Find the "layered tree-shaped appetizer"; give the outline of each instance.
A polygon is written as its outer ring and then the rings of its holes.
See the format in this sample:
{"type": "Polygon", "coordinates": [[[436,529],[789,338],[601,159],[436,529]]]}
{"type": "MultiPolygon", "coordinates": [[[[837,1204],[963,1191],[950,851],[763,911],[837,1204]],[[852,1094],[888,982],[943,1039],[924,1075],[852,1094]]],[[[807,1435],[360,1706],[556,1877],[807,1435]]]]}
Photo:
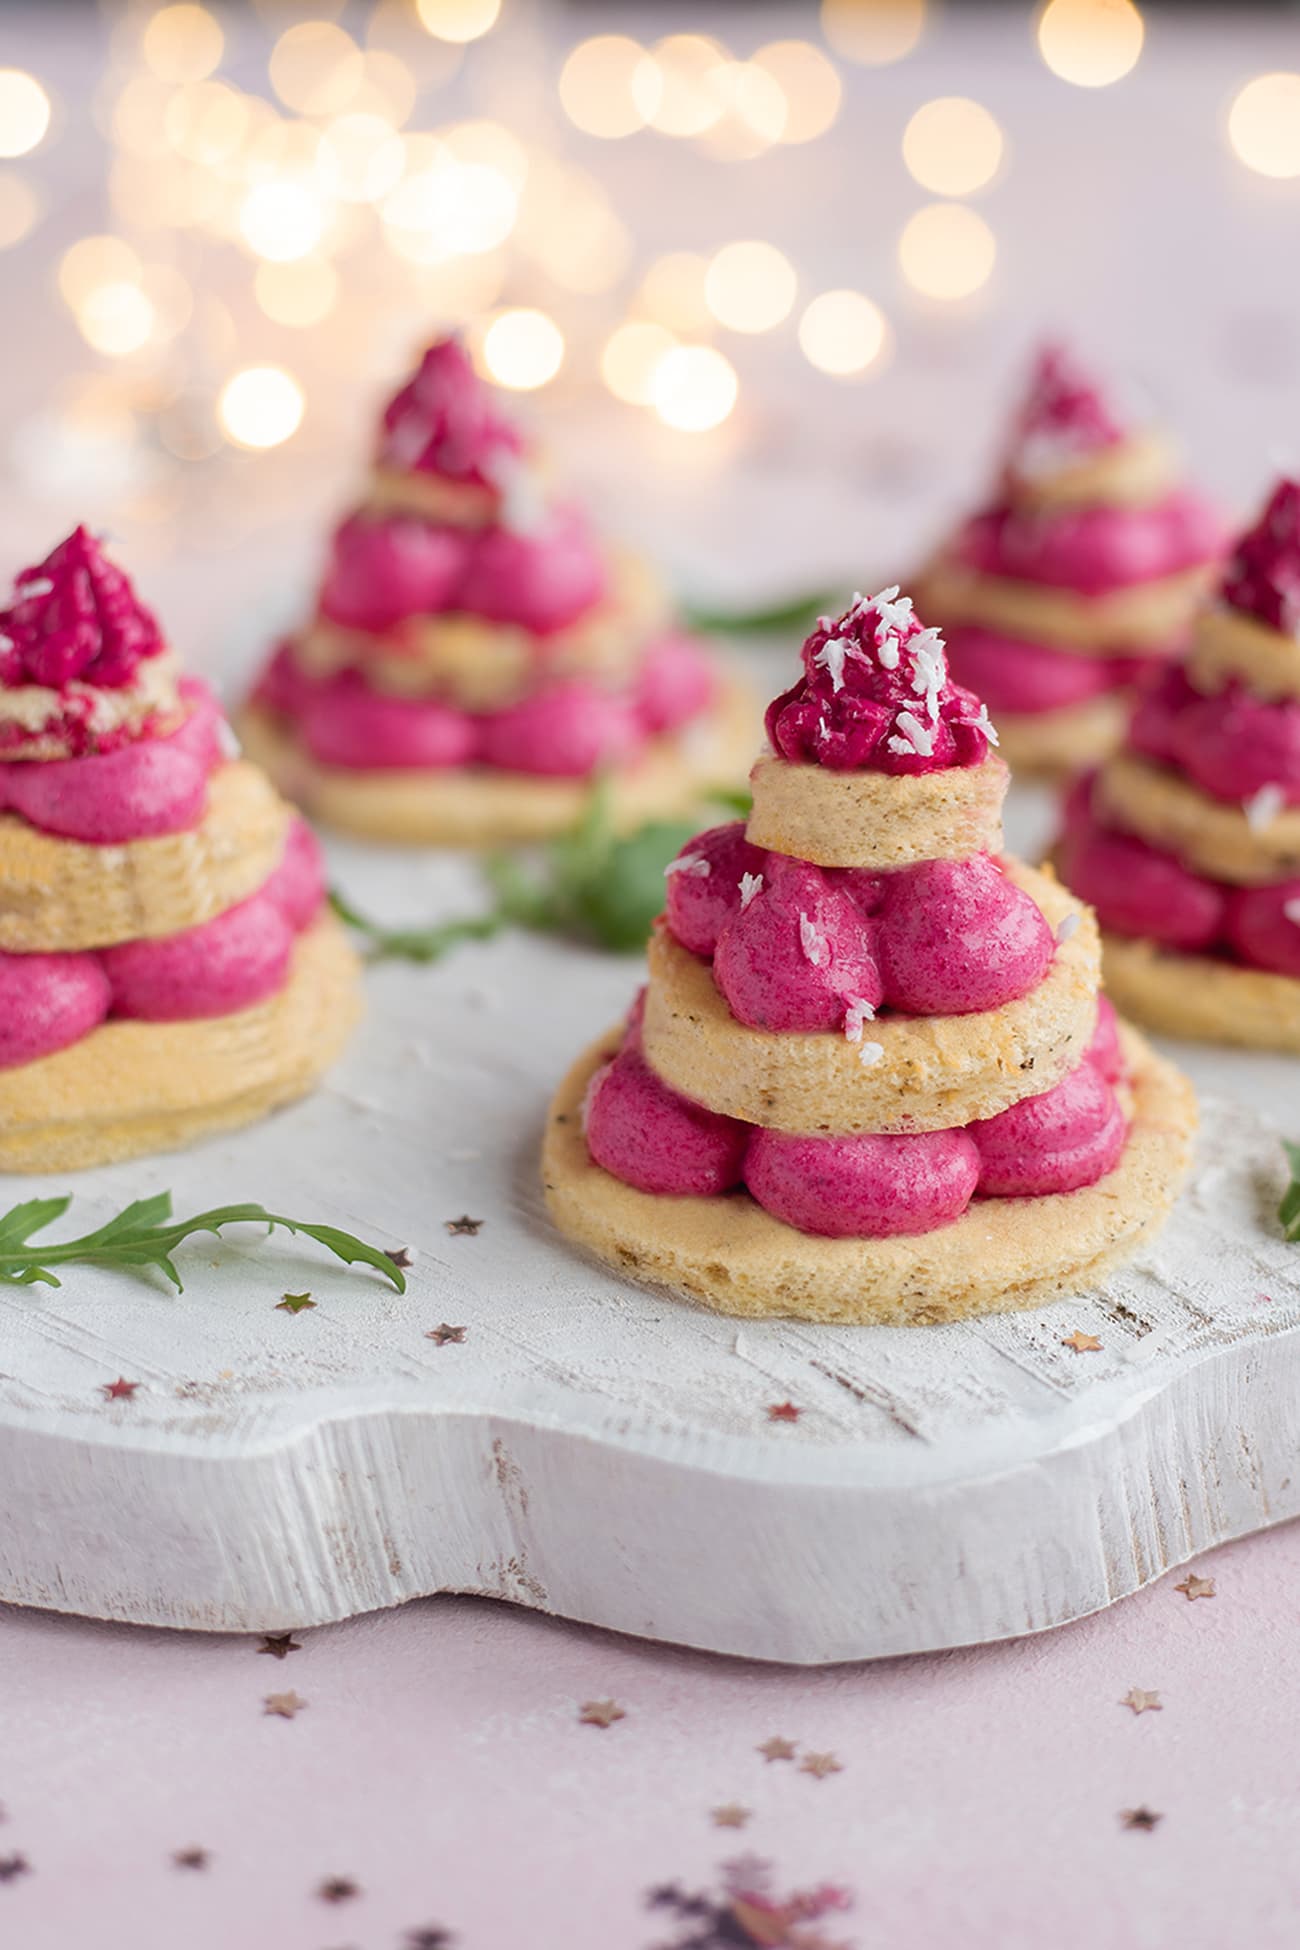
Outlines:
{"type": "Polygon", "coordinates": [[[822,621],[803,647],[803,677],[768,709],[771,751],[754,766],[752,817],[699,834],[668,869],[667,908],[650,941],[649,984],[624,1026],[579,1059],[552,1104],[543,1162],[547,1195],[557,1225],[615,1267],[732,1313],[849,1321],[930,1322],[1035,1303],[1091,1283],[1159,1226],[1185,1171],[1195,1110],[1189,1087],[1098,999],[1099,943],[1093,915],[1049,875],[999,855],[1006,773],[984,705],[949,680],[942,639],[893,588],[822,621]]]}
{"type": "Polygon", "coordinates": [[[1280,482],[1256,525],[1239,540],[1215,600],[1197,620],[1189,654],[1146,695],[1133,715],[1126,745],[1071,793],[1057,859],[1070,886],[1095,906],[1103,931],[1106,984],[1119,1006],[1158,1031],[1234,1044],[1300,1051],[1300,482],[1280,482]]]}
{"type": "Polygon", "coordinates": [[[359,1009],[357,960],[323,903],[323,874],[315,840],[256,767],[234,755],[234,741],[209,690],[182,672],[155,619],[93,536],[79,528],[38,566],[21,572],[0,624],[0,1170],[62,1170],[164,1149],[248,1122],[305,1092],[337,1055],[359,1009]]]}
{"type": "Polygon", "coordinates": [[[483,383],[458,340],[437,341],[383,413],[366,497],[335,531],[312,620],[277,650],[239,727],[248,745],[287,794],[327,823],[385,841],[470,845],[544,837],[574,825],[596,774],[611,778],[613,816],[627,825],[697,804],[702,790],[741,777],[753,741],[748,701],[699,644],[676,627],[664,590],[642,561],[601,544],[580,507],[552,494],[538,456],[483,383]]]}
{"type": "Polygon", "coordinates": [[[1052,345],[1040,354],[1008,442],[993,500],[958,528],[919,580],[917,604],[945,632],[954,677],[982,695],[997,719],[1004,754],[1014,771],[1048,776],[1083,770],[1120,743],[1136,682],[1154,666],[1184,651],[1192,616],[1211,581],[1224,544],[1219,521],[1208,501],[1180,481],[1175,451],[1154,426],[1131,423],[1061,348],[1052,345]]]}

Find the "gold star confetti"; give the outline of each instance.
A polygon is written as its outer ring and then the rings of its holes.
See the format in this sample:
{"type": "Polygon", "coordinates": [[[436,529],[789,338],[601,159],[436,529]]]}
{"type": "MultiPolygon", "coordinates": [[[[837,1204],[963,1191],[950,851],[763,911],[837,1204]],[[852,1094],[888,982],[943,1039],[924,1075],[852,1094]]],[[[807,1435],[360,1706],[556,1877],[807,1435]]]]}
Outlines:
{"type": "Polygon", "coordinates": [[[756,1750],[762,1754],[768,1762],[794,1759],[796,1752],[796,1744],[780,1736],[774,1736],[758,1746],[756,1750]]]}
{"type": "Polygon", "coordinates": [[[19,1853],[0,1858],[0,1883],[6,1883],[14,1880],[23,1875],[31,1873],[30,1865],[25,1857],[19,1853]]]}
{"type": "Polygon", "coordinates": [[[264,1697],[264,1714],[291,1719],[309,1703],[292,1690],[282,1693],[274,1693],[264,1697]]]}
{"type": "Polygon", "coordinates": [[[263,1634],[261,1643],[257,1649],[258,1653],[272,1656],[281,1661],[290,1654],[302,1649],[301,1645],[293,1636],[291,1632],[281,1634],[263,1634]]]}
{"type": "Polygon", "coordinates": [[[430,1339],[438,1346],[464,1343],[468,1329],[462,1325],[450,1325],[444,1322],[435,1328],[426,1332],[425,1337],[430,1339]]]}
{"type": "Polygon", "coordinates": [[[714,1824],[719,1827],[737,1829],[744,1827],[750,1818],[751,1810],[739,1804],[731,1803],[711,1809],[711,1817],[714,1824]]]}
{"type": "Polygon", "coordinates": [[[1202,1598],[1212,1598],[1216,1596],[1216,1587],[1214,1578],[1206,1578],[1190,1572],[1185,1578],[1174,1587],[1190,1601],[1202,1598]]]}
{"type": "Polygon", "coordinates": [[[1130,1708],[1135,1715],[1154,1710],[1163,1710],[1158,1692],[1145,1690],[1134,1687],[1123,1698],[1119,1703],[1130,1708]]]}
{"type": "Polygon", "coordinates": [[[340,1903],[357,1897],[361,1893],[359,1885],[349,1877],[330,1877],[320,1884],[317,1892],[321,1900],[333,1904],[340,1903]]]}
{"type": "Polygon", "coordinates": [[[787,1401],[783,1403],[767,1405],[766,1413],[769,1421],[778,1422],[793,1422],[797,1420],[801,1412],[800,1408],[791,1402],[787,1401]]]}
{"type": "Polygon", "coordinates": [[[463,1214],[461,1217],[443,1222],[447,1233],[452,1236],[476,1236],[485,1222],[480,1219],[475,1219],[463,1214]]]}
{"type": "Polygon", "coordinates": [[[624,1709],[613,1701],[607,1699],[588,1701],[580,1707],[579,1719],[581,1724],[595,1726],[605,1729],[626,1716],[624,1709]]]}
{"type": "Polygon", "coordinates": [[[1103,1345],[1100,1339],[1094,1335],[1076,1330],[1069,1336],[1063,1338],[1060,1345],[1070,1348],[1077,1353],[1100,1351],[1103,1345]]]}
{"type": "Polygon", "coordinates": [[[807,1773],[819,1779],[843,1770],[842,1765],[833,1753],[807,1752],[799,1765],[799,1771],[807,1773]]]}
{"type": "Polygon", "coordinates": [[[205,1870],[211,1858],[210,1851],[202,1847],[193,1846],[173,1851],[172,1860],[175,1867],[188,1870],[205,1870]]]}
{"type": "Polygon", "coordinates": [[[107,1400],[131,1399],[142,1385],[120,1377],[111,1383],[101,1385],[101,1390],[107,1400]]]}
{"type": "Polygon", "coordinates": [[[317,1304],[309,1293],[293,1294],[285,1292],[275,1309],[294,1315],[306,1310],[315,1308],[317,1304]]]}
{"type": "Polygon", "coordinates": [[[1121,1811],[1120,1819],[1123,1827],[1128,1830],[1152,1831],[1163,1818],[1162,1814],[1142,1806],[1121,1811]]]}

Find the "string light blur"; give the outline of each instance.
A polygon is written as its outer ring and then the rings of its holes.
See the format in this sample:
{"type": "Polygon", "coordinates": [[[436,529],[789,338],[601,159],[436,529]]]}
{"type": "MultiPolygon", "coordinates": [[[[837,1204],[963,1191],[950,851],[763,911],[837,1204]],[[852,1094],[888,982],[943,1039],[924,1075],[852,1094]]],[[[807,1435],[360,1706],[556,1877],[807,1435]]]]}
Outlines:
{"type": "Polygon", "coordinates": [[[831,376],[846,377],[860,374],[879,359],[886,346],[888,329],[884,314],[867,296],[849,289],[833,289],[817,295],[802,313],[798,329],[799,344],[809,362],[818,370],[831,376]]]}
{"type": "Polygon", "coordinates": [[[799,144],[816,139],[832,126],[840,110],[842,95],[841,80],[832,62],[817,47],[805,41],[787,40],[766,44],[752,58],[749,67],[768,75],[781,92],[786,107],[778,140],[786,144],[799,144]]]}
{"type": "Polygon", "coordinates": [[[664,354],[655,366],[651,381],[651,399],[655,412],[666,425],[683,432],[706,432],[720,425],[733,410],[739,390],[735,369],[721,352],[709,346],[678,346],[664,354]]]}
{"type": "Polygon", "coordinates": [[[962,204],[943,202],[924,206],[907,222],[899,242],[899,261],[904,277],[918,291],[929,298],[949,302],[969,298],[987,282],[993,271],[997,245],[990,227],[977,212],[962,204]]]}
{"type": "Polygon", "coordinates": [[[1003,137],[996,119],[978,102],[962,97],[947,97],[930,101],[917,110],[906,125],[902,142],[903,157],[911,175],[925,188],[943,197],[968,195],[987,185],[997,173],[1003,157],[1003,137]]]}
{"type": "Polygon", "coordinates": [[[655,375],[663,358],[677,346],[678,340],[667,328],[652,321],[630,320],[616,328],[606,342],[601,355],[601,375],[610,391],[618,398],[628,403],[643,406],[653,403],[655,375]]]}
{"type": "Polygon", "coordinates": [[[701,254],[680,250],[658,258],[646,270],[638,292],[638,305],[650,318],[677,332],[699,334],[711,326],[712,318],[706,294],[709,260],[701,254]]]}
{"type": "Polygon", "coordinates": [[[1300,177],[1300,73],[1277,72],[1258,76],[1246,84],[1233,99],[1228,118],[1228,136],[1232,148],[1243,164],[1260,174],[1277,179],[1300,177]]]}
{"type": "Polygon", "coordinates": [[[677,137],[701,136],[721,120],[727,105],[726,70],[728,65],[726,53],[717,42],[698,35],[678,34],[662,38],[652,50],[652,61],[639,69],[633,79],[633,89],[644,120],[661,134],[677,137]]]}
{"type": "Polygon", "coordinates": [[[11,159],[27,154],[38,146],[48,132],[51,116],[51,103],[46,91],[32,75],[20,69],[0,68],[0,157],[11,159]]]}
{"type": "Polygon", "coordinates": [[[304,396],[296,380],[284,369],[270,364],[245,368],[233,375],[221,392],[218,404],[218,419],[227,436],[238,445],[255,451],[279,446],[291,438],[301,425],[304,412],[304,396]]]}
{"type": "Polygon", "coordinates": [[[22,242],[31,232],[40,220],[43,207],[37,191],[20,176],[10,173],[0,174],[0,249],[9,249],[22,242]]]}
{"type": "Polygon", "coordinates": [[[563,335],[553,319],[539,309],[520,307],[503,310],[489,325],[482,342],[482,361],[490,377],[498,383],[515,390],[534,390],[543,386],[555,377],[563,361],[565,346],[563,335]]]}
{"type": "Polygon", "coordinates": [[[219,22],[202,5],[178,4],[164,7],[151,17],[141,37],[140,50],[146,66],[162,81],[175,84],[192,83],[205,79],[219,65],[224,47],[224,34],[219,22]]]}
{"type": "Polygon", "coordinates": [[[1049,0],[1039,19],[1037,33],[1039,49],[1048,67],[1059,77],[1077,86],[1093,88],[1111,85],[1133,70],[1141,53],[1145,32],[1142,16],[1131,0],[1049,0]]]}
{"type": "Polygon", "coordinates": [[[730,243],[718,251],[708,265],[704,287],[705,300],[712,315],[731,330],[744,333],[760,333],[773,329],[791,313],[797,290],[797,275],[788,258],[775,245],[756,240],[730,243]]]}
{"type": "Polygon", "coordinates": [[[561,69],[558,85],[560,101],[571,122],[584,133],[607,139],[623,138],[645,127],[658,106],[663,87],[659,67],[636,41],[621,35],[602,35],[585,40],[572,51],[561,69]]]}
{"type": "Polygon", "coordinates": [[[417,0],[417,13],[422,24],[430,34],[445,41],[460,44],[468,43],[488,33],[495,23],[500,12],[501,0],[417,0]]]}
{"type": "Polygon", "coordinates": [[[832,47],[847,58],[871,66],[889,65],[905,57],[916,47],[925,26],[925,0],[821,0],[821,29],[832,47]]]}
{"type": "Polygon", "coordinates": [[[294,262],[280,263],[269,261],[259,264],[255,275],[254,292],[260,308],[273,321],[286,327],[304,329],[321,323],[333,309],[338,299],[339,277],[332,265],[325,259],[309,257],[294,262]]]}

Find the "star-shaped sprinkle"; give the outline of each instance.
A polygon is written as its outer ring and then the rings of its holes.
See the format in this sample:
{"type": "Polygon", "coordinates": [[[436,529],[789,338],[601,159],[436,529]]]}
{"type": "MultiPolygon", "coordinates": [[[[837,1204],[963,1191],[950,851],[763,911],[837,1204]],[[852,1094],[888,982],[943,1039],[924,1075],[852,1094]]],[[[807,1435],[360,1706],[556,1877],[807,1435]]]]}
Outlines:
{"type": "Polygon", "coordinates": [[[713,1824],[719,1827],[737,1829],[744,1827],[750,1818],[751,1810],[739,1804],[733,1803],[722,1805],[711,1810],[711,1817],[713,1824]]]}
{"type": "Polygon", "coordinates": [[[843,1770],[842,1765],[833,1753],[807,1752],[799,1765],[799,1771],[807,1773],[819,1779],[843,1770]]]}
{"type": "Polygon", "coordinates": [[[114,1382],[100,1385],[101,1391],[107,1400],[130,1400],[143,1384],[118,1377],[114,1382]]]}
{"type": "Polygon", "coordinates": [[[30,1864],[22,1854],[14,1854],[0,1858],[0,1883],[8,1883],[25,1874],[31,1873],[30,1864]]]}
{"type": "Polygon", "coordinates": [[[1134,1687],[1118,1703],[1129,1708],[1135,1715],[1154,1710],[1163,1710],[1162,1702],[1157,1692],[1134,1687]]]}
{"type": "Polygon", "coordinates": [[[1121,1811],[1120,1819],[1123,1827],[1127,1830],[1152,1831],[1163,1818],[1162,1814],[1143,1806],[1121,1811]]]}
{"type": "Polygon", "coordinates": [[[1062,1338],[1061,1345],[1069,1348],[1077,1353],[1101,1351],[1103,1345],[1100,1339],[1094,1335],[1076,1329],[1071,1335],[1062,1338]]]}
{"type": "Polygon", "coordinates": [[[309,1293],[295,1294],[285,1292],[275,1310],[285,1311],[294,1316],[304,1310],[313,1309],[317,1304],[309,1293]]]}
{"type": "Polygon", "coordinates": [[[589,1701],[581,1705],[579,1716],[580,1724],[591,1725],[606,1729],[626,1716],[624,1709],[611,1699],[589,1701]]]}
{"type": "Polygon", "coordinates": [[[257,1649],[258,1653],[272,1656],[278,1660],[282,1660],[290,1654],[303,1648],[291,1633],[263,1634],[261,1642],[257,1649]]]}
{"type": "Polygon", "coordinates": [[[356,1898],[361,1892],[359,1885],[353,1879],[346,1877],[330,1877],[320,1884],[317,1893],[321,1900],[332,1904],[336,1904],[356,1898]]]}
{"type": "Polygon", "coordinates": [[[462,1214],[459,1218],[446,1220],[443,1227],[450,1236],[476,1236],[485,1222],[462,1214]]]}
{"type": "Polygon", "coordinates": [[[192,1846],[174,1851],[171,1858],[174,1866],[179,1869],[198,1871],[206,1869],[211,1858],[210,1850],[196,1846],[192,1846]]]}
{"type": "Polygon", "coordinates": [[[801,1412],[800,1408],[788,1400],[782,1403],[768,1405],[766,1411],[768,1420],[774,1422],[796,1422],[801,1412]]]}
{"type": "Polygon", "coordinates": [[[796,1752],[796,1744],[784,1737],[772,1736],[756,1748],[768,1762],[794,1759],[796,1752]]]}
{"type": "Polygon", "coordinates": [[[433,1341],[438,1346],[464,1343],[468,1329],[463,1325],[451,1325],[444,1322],[433,1329],[427,1331],[425,1337],[433,1341]]]}
{"type": "Polygon", "coordinates": [[[264,1715],[278,1716],[291,1720],[297,1713],[305,1708],[308,1702],[292,1690],[281,1693],[274,1693],[264,1697],[264,1715]]]}
{"type": "Polygon", "coordinates": [[[1185,1578],[1173,1588],[1184,1595],[1190,1601],[1203,1598],[1212,1598],[1216,1596],[1216,1587],[1214,1578],[1206,1578],[1190,1572],[1185,1578]]]}
{"type": "Polygon", "coordinates": [[[405,1950],[448,1950],[454,1940],[450,1932],[438,1926],[424,1926],[406,1932],[403,1942],[405,1950]]]}

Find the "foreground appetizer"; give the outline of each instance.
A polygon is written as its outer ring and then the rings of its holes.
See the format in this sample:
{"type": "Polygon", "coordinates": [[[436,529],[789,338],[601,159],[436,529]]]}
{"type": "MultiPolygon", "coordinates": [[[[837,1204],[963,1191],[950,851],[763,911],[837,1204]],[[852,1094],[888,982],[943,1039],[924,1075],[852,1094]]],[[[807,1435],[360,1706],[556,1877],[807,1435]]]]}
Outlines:
{"type": "Polygon", "coordinates": [[[1103,931],[1106,984],[1120,1006],[1157,1031],[1227,1043],[1300,1052],[1300,482],[1283,480],[1257,523],[1238,543],[1215,601],[1198,619],[1189,656],[1148,693],[1133,716],[1126,746],[1072,793],[1057,855],[1071,887],[1096,907],[1103,931]]]}
{"type": "Polygon", "coordinates": [[[459,341],[436,342],[384,412],[366,497],[335,532],[313,619],[278,649],[239,725],[247,745],[290,797],[330,824],[379,840],[472,846],[545,838],[573,827],[598,772],[614,780],[614,813],[623,825],[695,807],[703,789],[736,781],[753,746],[749,701],[700,646],[676,628],[664,592],[644,563],[599,544],[581,508],[552,496],[540,460],[479,379],[459,341]]]}
{"type": "Polygon", "coordinates": [[[40,565],[20,573],[0,628],[0,1170],[62,1170],[170,1148],[245,1123],[306,1092],[336,1057],[359,1011],[358,964],[325,903],[316,841],[253,765],[231,755],[230,732],[206,686],[182,674],[153,617],[89,532],[79,528],[40,565]]]}
{"type": "Polygon", "coordinates": [[[916,600],[928,618],[945,629],[953,676],[982,695],[997,718],[1004,753],[1014,772],[1049,775],[1079,771],[1113,751],[1121,739],[1136,679],[1184,649],[1193,612],[1209,585],[1223,542],[1218,518],[1205,499],[1179,483],[1175,455],[1164,437],[1149,425],[1132,426],[1060,347],[1041,353],[1009,441],[994,499],[960,527],[920,578],[916,600]]]}
{"type": "Polygon", "coordinates": [[[942,639],[894,588],[821,622],[803,647],[803,676],[767,712],[772,751],[754,766],[751,819],[700,834],[668,869],[667,910],[650,941],[649,985],[624,1026],[581,1057],[553,1101],[545,1147],[543,1180],[556,1224],[618,1269],[733,1313],[842,1321],[931,1322],[1037,1303],[1090,1284],[1152,1234],[1171,1205],[1186,1168],[1195,1109],[1189,1086],[1098,1000],[1099,943],[1093,916],[1049,875],[999,857],[1006,774],[984,706],[949,680],[942,639]]]}

